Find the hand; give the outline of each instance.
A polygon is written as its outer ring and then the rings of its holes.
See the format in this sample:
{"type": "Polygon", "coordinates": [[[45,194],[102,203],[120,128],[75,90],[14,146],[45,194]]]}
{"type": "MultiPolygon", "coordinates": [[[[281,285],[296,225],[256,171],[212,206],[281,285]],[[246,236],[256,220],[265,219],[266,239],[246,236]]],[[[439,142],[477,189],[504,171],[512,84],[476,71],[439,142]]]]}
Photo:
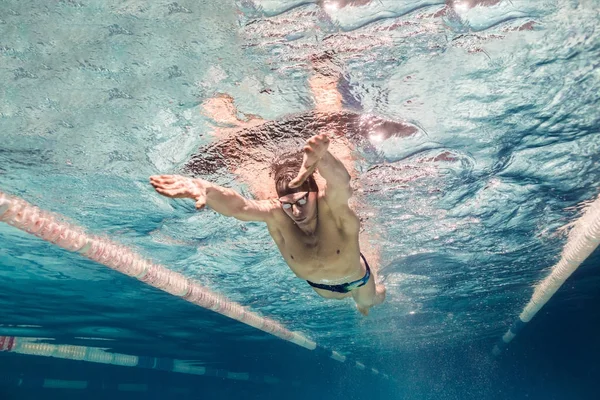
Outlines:
{"type": "Polygon", "coordinates": [[[330,140],[326,134],[319,134],[308,139],[304,148],[304,153],[303,162],[297,177],[290,182],[288,186],[291,188],[295,188],[301,186],[304,182],[315,170],[319,161],[325,154],[327,152],[330,140]]]}
{"type": "Polygon", "coordinates": [[[173,198],[191,198],[195,200],[197,209],[202,209],[206,204],[206,190],[208,182],[198,179],[194,179],[178,175],[156,175],[150,177],[150,182],[157,192],[165,196],[173,198]]]}

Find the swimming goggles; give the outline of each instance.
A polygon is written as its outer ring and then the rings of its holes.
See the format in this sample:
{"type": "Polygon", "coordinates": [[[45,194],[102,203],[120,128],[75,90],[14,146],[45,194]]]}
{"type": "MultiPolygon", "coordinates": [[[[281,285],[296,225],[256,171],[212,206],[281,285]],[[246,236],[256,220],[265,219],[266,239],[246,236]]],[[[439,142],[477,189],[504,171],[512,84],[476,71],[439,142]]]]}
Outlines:
{"type": "Polygon", "coordinates": [[[290,209],[293,205],[298,204],[296,205],[302,206],[306,205],[308,200],[307,199],[309,193],[307,192],[304,196],[296,201],[291,203],[289,202],[281,202],[283,210],[284,209],[290,209]]]}

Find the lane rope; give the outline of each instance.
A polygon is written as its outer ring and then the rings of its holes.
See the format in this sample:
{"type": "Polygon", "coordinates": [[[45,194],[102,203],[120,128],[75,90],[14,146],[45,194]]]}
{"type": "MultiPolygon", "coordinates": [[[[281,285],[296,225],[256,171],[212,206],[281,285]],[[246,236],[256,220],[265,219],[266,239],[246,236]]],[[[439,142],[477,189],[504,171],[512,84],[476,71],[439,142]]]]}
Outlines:
{"type": "Polygon", "coordinates": [[[261,316],[236,303],[231,301],[186,277],[159,264],[154,263],[127,247],[109,239],[85,233],[83,228],[64,221],[62,217],[34,206],[20,198],[8,195],[0,191],[0,221],[44,240],[69,251],[78,253],[87,258],[121,273],[127,275],[165,292],[183,299],[198,306],[208,309],[302,347],[309,350],[318,350],[332,359],[360,369],[364,368],[374,375],[380,375],[387,380],[389,376],[374,368],[365,368],[361,362],[348,362],[349,358],[320,345],[298,332],[292,332],[276,321],[261,316]]]}
{"type": "MultiPolygon", "coordinates": [[[[199,361],[181,360],[175,359],[132,355],[112,352],[105,348],[99,348],[86,346],[48,344],[49,338],[22,337],[0,336],[0,351],[43,357],[49,357],[94,363],[107,364],[126,367],[136,367],[192,375],[200,375],[224,378],[234,380],[250,381],[258,383],[274,384],[283,383],[280,379],[270,375],[258,374],[247,372],[236,372],[210,367],[196,365],[199,361]]],[[[290,384],[299,384],[296,380],[290,384]]]]}
{"type": "Polygon", "coordinates": [[[492,349],[494,355],[499,355],[524,327],[551,298],[569,277],[596,248],[600,243],[600,196],[586,208],[582,216],[575,221],[562,252],[560,261],[552,267],[550,274],[535,287],[533,295],[523,310],[507,331],[492,349]]]}

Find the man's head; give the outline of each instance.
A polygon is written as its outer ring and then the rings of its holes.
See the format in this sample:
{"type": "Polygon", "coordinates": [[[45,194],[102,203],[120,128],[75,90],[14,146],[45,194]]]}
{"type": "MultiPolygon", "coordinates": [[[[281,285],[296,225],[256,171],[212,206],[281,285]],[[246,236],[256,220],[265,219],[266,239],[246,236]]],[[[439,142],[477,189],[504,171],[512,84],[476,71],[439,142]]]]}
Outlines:
{"type": "Polygon", "coordinates": [[[289,184],[297,175],[301,165],[302,159],[302,154],[299,156],[288,156],[273,165],[274,178],[276,191],[283,210],[292,220],[298,224],[304,224],[309,223],[317,216],[317,209],[318,187],[313,176],[309,176],[305,182],[299,187],[290,189],[289,184]]]}

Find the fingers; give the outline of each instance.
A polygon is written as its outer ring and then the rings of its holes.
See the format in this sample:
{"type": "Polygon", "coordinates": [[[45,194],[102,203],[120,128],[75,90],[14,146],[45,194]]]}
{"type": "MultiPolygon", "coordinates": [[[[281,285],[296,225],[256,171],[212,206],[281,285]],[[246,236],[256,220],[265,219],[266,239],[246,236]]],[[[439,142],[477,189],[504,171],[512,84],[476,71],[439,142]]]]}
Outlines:
{"type": "Polygon", "coordinates": [[[150,183],[159,194],[169,197],[174,198],[188,197],[188,193],[189,191],[185,182],[179,176],[167,175],[163,175],[159,176],[150,176],[150,183]]]}
{"type": "Polygon", "coordinates": [[[295,179],[289,182],[288,187],[292,189],[294,189],[300,186],[301,186],[304,181],[303,179],[295,178],[295,179]]]}
{"type": "Polygon", "coordinates": [[[196,200],[195,206],[197,210],[200,210],[204,208],[206,204],[206,196],[204,195],[200,195],[196,200]]]}
{"type": "Polygon", "coordinates": [[[288,187],[293,189],[298,187],[302,185],[306,179],[306,176],[303,176],[306,174],[299,174],[298,176],[291,181],[289,182],[288,187]]]}
{"type": "Polygon", "coordinates": [[[329,142],[329,138],[327,134],[323,133],[324,134],[319,134],[312,137],[307,140],[307,144],[311,144],[313,145],[317,144],[324,143],[324,144],[329,142]]]}
{"type": "Polygon", "coordinates": [[[151,185],[157,190],[159,189],[169,191],[178,191],[178,190],[182,191],[186,189],[186,185],[180,182],[169,183],[157,182],[151,182],[151,185]]]}
{"type": "Polygon", "coordinates": [[[173,183],[178,180],[179,177],[175,175],[155,175],[150,177],[150,182],[153,183],[173,183]]]}
{"type": "Polygon", "coordinates": [[[323,133],[324,134],[319,134],[314,136],[307,140],[304,150],[306,152],[321,152],[325,151],[328,147],[330,141],[328,135],[323,133]]]}
{"type": "Polygon", "coordinates": [[[206,203],[206,196],[205,189],[199,188],[195,185],[191,179],[183,176],[175,175],[156,175],[150,177],[150,183],[158,193],[164,196],[172,198],[191,198],[196,200],[196,208],[200,209],[204,207],[206,203]]]}
{"type": "Polygon", "coordinates": [[[185,191],[183,190],[178,189],[174,189],[164,188],[159,186],[154,189],[160,194],[169,197],[174,198],[187,197],[185,191]]]}
{"type": "Polygon", "coordinates": [[[175,189],[184,186],[185,178],[177,175],[162,175],[156,176],[150,176],[150,184],[156,188],[159,187],[166,189],[175,189]]]}
{"type": "Polygon", "coordinates": [[[173,178],[173,175],[152,175],[154,176],[150,176],[150,180],[153,181],[158,181],[169,178],[173,178]]]}
{"type": "Polygon", "coordinates": [[[288,187],[293,189],[298,187],[302,185],[312,172],[312,170],[302,167],[296,178],[289,182],[288,187]]]}

